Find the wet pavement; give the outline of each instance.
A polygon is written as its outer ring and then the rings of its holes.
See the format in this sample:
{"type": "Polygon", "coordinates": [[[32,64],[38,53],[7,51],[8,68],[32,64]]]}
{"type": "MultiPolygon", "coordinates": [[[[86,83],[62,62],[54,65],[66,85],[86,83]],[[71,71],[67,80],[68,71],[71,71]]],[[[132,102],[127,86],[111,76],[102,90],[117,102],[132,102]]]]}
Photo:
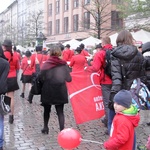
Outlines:
{"type": "MultiPolygon", "coordinates": [[[[4,125],[5,123],[5,129],[4,140],[5,138],[4,146],[4,150],[63,150],[60,146],[57,141],[57,137],[59,132],[59,128],[57,116],[54,107],[52,107],[52,110],[49,123],[49,133],[48,135],[44,135],[40,132],[43,126],[43,108],[40,104],[40,97],[38,96],[34,96],[33,103],[29,104],[27,100],[22,98],[20,98],[21,91],[19,90],[15,92],[15,108],[14,123],[9,125],[8,120],[8,114],[5,118],[4,125]]],[[[106,129],[103,124],[102,124],[100,119],[98,120],[94,120],[83,124],[77,125],[76,125],[71,107],[70,103],[66,105],[65,106],[65,128],[69,128],[71,127],[78,130],[80,133],[83,139],[95,141],[100,142],[104,142],[108,137],[105,133],[106,129]]],[[[150,121],[150,111],[142,111],[141,114],[141,119],[139,127],[137,127],[136,132],[137,140],[137,144],[145,144],[149,134],[150,136],[150,125],[149,128],[146,124],[146,122],[150,121]]],[[[81,144],[74,150],[103,150],[103,146],[100,144],[89,142],[82,141],[81,144]]],[[[27,96],[28,90],[25,94],[26,98],[27,96]]]]}

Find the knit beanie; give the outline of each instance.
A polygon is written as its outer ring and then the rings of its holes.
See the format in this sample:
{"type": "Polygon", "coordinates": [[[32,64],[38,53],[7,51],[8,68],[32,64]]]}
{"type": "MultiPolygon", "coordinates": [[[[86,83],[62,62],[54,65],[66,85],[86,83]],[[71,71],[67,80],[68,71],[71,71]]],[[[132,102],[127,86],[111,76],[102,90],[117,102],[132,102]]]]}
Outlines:
{"type": "Polygon", "coordinates": [[[126,108],[130,108],[130,106],[132,102],[132,97],[129,91],[122,89],[124,90],[120,90],[114,97],[114,102],[115,102],[120,105],[124,106],[126,108]]]}

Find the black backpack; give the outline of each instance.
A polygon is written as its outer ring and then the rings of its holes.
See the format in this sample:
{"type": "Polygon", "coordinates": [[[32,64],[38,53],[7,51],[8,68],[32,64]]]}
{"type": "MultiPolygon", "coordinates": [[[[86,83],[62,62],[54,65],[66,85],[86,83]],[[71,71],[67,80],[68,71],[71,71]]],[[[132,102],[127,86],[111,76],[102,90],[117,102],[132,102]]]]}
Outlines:
{"type": "Polygon", "coordinates": [[[112,49],[105,49],[106,52],[105,57],[105,62],[104,69],[104,73],[110,77],[111,79],[111,59],[110,58],[112,49]]]}

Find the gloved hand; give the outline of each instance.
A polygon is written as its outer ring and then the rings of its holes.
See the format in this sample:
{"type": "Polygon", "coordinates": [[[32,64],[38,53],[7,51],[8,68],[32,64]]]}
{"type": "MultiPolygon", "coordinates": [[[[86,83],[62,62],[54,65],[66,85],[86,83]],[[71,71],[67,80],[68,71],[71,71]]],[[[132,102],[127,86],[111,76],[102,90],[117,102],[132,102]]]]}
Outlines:
{"type": "Polygon", "coordinates": [[[116,93],[112,92],[111,94],[110,92],[110,96],[109,100],[110,100],[108,104],[108,108],[114,110],[114,104],[113,100],[116,93]]]}

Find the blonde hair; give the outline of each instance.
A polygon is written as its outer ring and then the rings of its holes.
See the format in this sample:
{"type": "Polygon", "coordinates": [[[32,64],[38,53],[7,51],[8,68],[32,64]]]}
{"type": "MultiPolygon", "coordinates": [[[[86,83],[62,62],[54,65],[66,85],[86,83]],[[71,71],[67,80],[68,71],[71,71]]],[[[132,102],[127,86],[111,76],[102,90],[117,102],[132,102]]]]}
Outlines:
{"type": "Polygon", "coordinates": [[[107,37],[103,37],[102,40],[103,44],[107,45],[105,44],[111,44],[111,40],[110,37],[106,36],[107,37]]]}

